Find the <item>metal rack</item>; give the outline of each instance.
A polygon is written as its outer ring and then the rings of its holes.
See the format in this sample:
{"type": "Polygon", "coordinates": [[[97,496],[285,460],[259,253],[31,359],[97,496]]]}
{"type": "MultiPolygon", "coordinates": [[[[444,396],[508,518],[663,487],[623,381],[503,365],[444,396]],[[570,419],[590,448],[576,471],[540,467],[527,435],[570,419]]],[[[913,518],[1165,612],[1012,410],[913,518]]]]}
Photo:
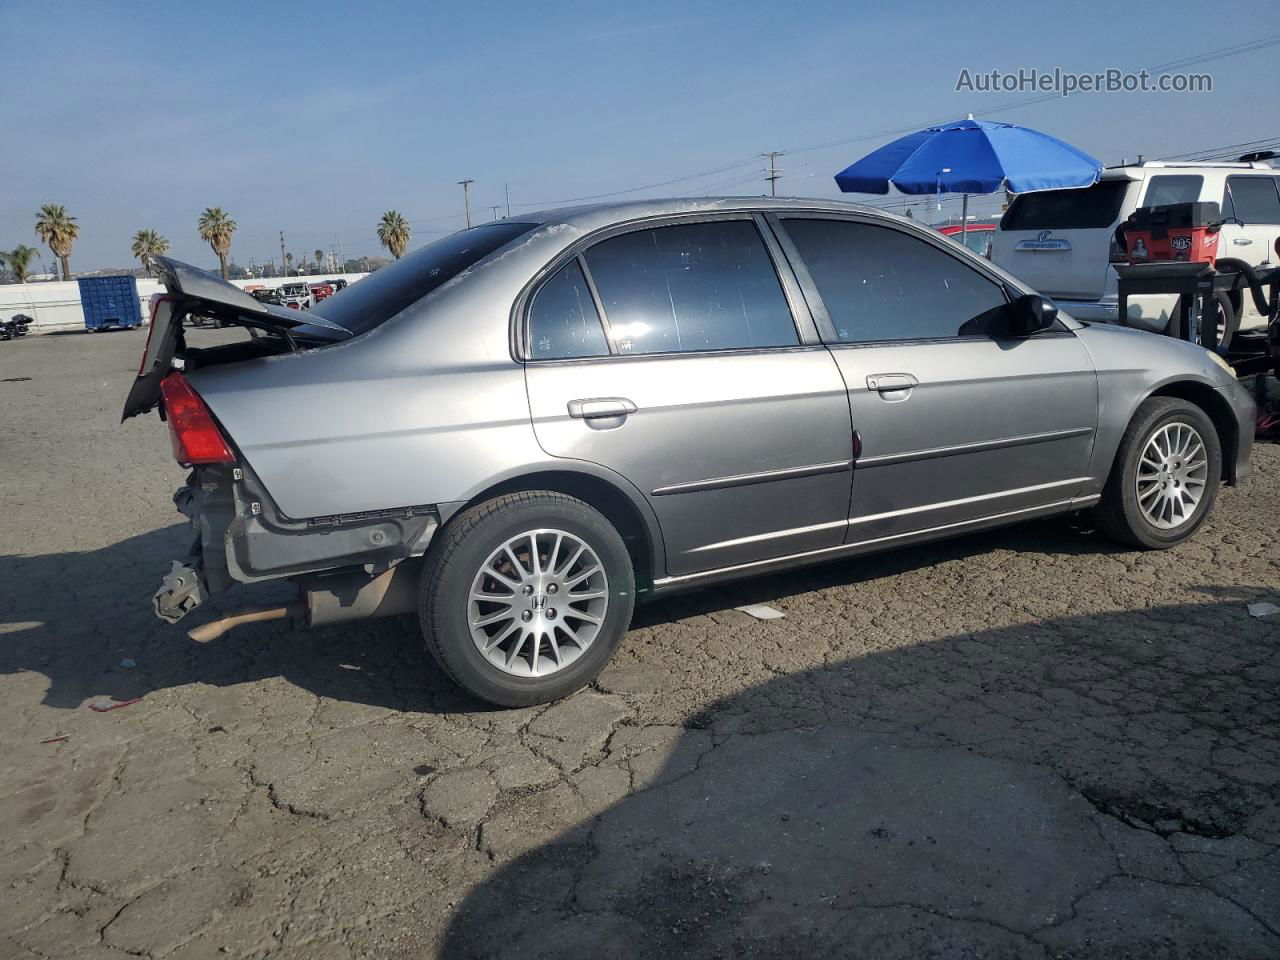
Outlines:
{"type": "Polygon", "coordinates": [[[1224,354],[1240,375],[1277,371],[1277,362],[1280,358],[1280,329],[1277,324],[1277,300],[1280,293],[1280,267],[1261,267],[1253,270],[1253,284],[1245,273],[1239,271],[1217,270],[1211,263],[1194,262],[1165,262],[1115,266],[1118,276],[1118,320],[1127,325],[1129,296],[1146,294],[1173,294],[1179,297],[1180,309],[1176,318],[1171,321],[1167,334],[1218,351],[1217,323],[1203,325],[1203,317],[1212,314],[1217,295],[1236,293],[1253,296],[1255,304],[1267,304],[1265,331],[1236,333],[1224,354]]]}

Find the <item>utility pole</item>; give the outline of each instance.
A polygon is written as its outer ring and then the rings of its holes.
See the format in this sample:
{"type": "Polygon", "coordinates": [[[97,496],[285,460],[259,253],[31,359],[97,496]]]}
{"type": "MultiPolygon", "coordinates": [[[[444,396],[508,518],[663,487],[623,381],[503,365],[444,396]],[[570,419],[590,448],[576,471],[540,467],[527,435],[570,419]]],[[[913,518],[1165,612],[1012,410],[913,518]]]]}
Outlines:
{"type": "Polygon", "coordinates": [[[334,235],[338,246],[339,268],[341,272],[346,273],[346,262],[343,244],[339,233],[334,235]]]}
{"type": "MultiPolygon", "coordinates": [[[[280,240],[281,258],[282,268],[285,268],[286,263],[285,244],[285,239],[283,231],[280,231],[280,240]]],[[[287,276],[287,269],[284,269],[284,275],[287,276]]]]}
{"type": "Polygon", "coordinates": [[[498,218],[498,210],[500,209],[500,205],[491,205],[492,216],[491,219],[496,221],[498,218]]]}
{"type": "Polygon", "coordinates": [[[509,185],[504,183],[504,189],[506,204],[506,213],[507,219],[511,217],[509,185]]]}
{"type": "Polygon", "coordinates": [[[456,182],[463,187],[464,193],[464,201],[466,216],[466,225],[469,229],[472,225],[471,210],[469,200],[469,185],[475,181],[472,179],[464,179],[464,180],[456,182]]]}
{"type": "Polygon", "coordinates": [[[764,179],[770,183],[771,196],[776,196],[776,182],[782,178],[782,173],[778,169],[776,163],[778,157],[785,154],[780,151],[770,151],[760,155],[763,157],[768,157],[770,166],[768,174],[764,179]]]}

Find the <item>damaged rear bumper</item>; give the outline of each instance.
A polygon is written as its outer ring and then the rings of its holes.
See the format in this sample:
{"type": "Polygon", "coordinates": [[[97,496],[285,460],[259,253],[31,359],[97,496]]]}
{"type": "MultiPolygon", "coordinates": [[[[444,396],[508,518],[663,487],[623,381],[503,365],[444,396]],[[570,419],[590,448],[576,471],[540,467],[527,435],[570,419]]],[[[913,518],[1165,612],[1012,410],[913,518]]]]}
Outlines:
{"type": "Polygon", "coordinates": [[[424,554],[441,520],[435,506],[422,505],[337,516],[297,520],[283,516],[249,469],[240,466],[196,467],[174,497],[175,507],[191,522],[195,535],[188,557],[173,562],[152,601],[158,617],[173,624],[214,594],[233,586],[295,577],[307,598],[308,621],[314,624],[401,611],[408,582],[417,578],[396,568],[424,554]]]}

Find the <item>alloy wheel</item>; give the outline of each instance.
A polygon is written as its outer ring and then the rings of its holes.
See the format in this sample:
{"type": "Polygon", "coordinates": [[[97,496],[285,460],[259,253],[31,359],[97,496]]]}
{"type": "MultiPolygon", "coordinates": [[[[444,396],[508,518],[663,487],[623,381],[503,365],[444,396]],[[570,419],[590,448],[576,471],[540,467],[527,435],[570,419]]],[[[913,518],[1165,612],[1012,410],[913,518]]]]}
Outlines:
{"type": "Polygon", "coordinates": [[[1202,437],[1194,427],[1184,422],[1176,421],[1162,426],[1151,435],[1143,449],[1136,474],[1137,501],[1144,518],[1159,530],[1174,530],[1190,520],[1205,495],[1208,467],[1207,455],[1202,437]]]}
{"type": "Polygon", "coordinates": [[[468,598],[468,624],[475,647],[492,665],[509,674],[526,677],[544,677],[562,670],[581,656],[598,635],[607,614],[609,595],[608,578],[596,551],[583,538],[559,529],[537,529],[510,538],[491,553],[474,578],[468,598]]]}

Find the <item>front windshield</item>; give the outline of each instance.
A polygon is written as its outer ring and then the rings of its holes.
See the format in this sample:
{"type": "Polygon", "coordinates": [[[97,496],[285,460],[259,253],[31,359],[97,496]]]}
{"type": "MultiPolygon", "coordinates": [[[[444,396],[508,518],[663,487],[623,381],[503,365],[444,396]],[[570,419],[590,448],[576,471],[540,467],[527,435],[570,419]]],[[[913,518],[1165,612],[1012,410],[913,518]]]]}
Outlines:
{"type": "Polygon", "coordinates": [[[463,230],[433,242],[323,300],[313,312],[357,334],[363,333],[385,322],[509,242],[533,229],[536,224],[503,220],[463,230]]]}

